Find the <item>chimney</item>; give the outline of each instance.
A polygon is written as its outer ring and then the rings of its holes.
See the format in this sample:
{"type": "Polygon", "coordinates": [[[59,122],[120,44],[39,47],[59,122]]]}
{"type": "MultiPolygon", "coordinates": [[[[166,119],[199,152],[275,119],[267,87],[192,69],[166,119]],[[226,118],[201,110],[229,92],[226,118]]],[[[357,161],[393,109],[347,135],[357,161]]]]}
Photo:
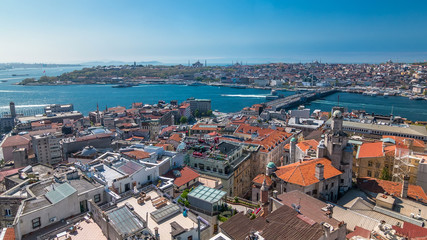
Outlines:
{"type": "Polygon", "coordinates": [[[413,145],[413,139],[407,138],[409,139],[404,139],[404,144],[410,149],[412,149],[413,145]]]}
{"type": "Polygon", "coordinates": [[[330,238],[331,230],[331,225],[328,223],[324,222],[322,225],[323,227],[323,231],[324,229],[326,239],[329,239],[330,238]]]}
{"type": "Polygon", "coordinates": [[[403,198],[407,198],[408,189],[409,185],[409,181],[410,177],[407,175],[405,175],[404,178],[402,188],[401,197],[403,198]]]}
{"type": "Polygon", "coordinates": [[[315,177],[320,180],[323,180],[324,178],[324,165],[320,163],[317,163],[315,167],[315,177]]]}
{"type": "Polygon", "coordinates": [[[260,202],[263,204],[268,203],[269,199],[268,189],[265,178],[263,182],[263,183],[260,189],[260,202]]]}
{"type": "Polygon", "coordinates": [[[278,192],[279,191],[275,190],[273,192],[273,198],[277,199],[278,192]]]}
{"type": "Polygon", "coordinates": [[[160,239],[159,232],[159,228],[157,227],[154,228],[155,233],[155,237],[156,239],[160,239]]]}

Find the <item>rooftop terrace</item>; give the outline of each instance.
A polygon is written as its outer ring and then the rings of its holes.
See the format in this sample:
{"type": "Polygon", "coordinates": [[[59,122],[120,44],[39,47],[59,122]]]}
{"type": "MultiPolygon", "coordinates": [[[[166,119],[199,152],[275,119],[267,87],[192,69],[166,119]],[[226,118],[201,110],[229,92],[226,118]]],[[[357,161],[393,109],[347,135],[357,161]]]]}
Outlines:
{"type": "MultiPolygon", "coordinates": [[[[187,217],[184,217],[180,211],[179,213],[174,214],[167,218],[158,222],[157,222],[150,216],[147,222],[148,228],[154,232],[154,228],[158,227],[159,231],[160,239],[170,239],[171,231],[171,223],[176,222],[184,228],[188,229],[190,228],[197,227],[197,224],[187,217]]],[[[135,212],[141,217],[145,220],[147,212],[150,215],[154,212],[159,210],[153,206],[151,199],[140,205],[137,201],[137,198],[133,197],[118,203],[118,207],[124,206],[127,203],[133,206],[135,212]]],[[[152,199],[155,199],[161,197],[155,191],[151,191],[146,194],[152,199]]],[[[166,206],[162,207],[164,208],[172,204],[168,201],[166,206]]],[[[162,208],[158,209],[161,210],[162,208]]]]}

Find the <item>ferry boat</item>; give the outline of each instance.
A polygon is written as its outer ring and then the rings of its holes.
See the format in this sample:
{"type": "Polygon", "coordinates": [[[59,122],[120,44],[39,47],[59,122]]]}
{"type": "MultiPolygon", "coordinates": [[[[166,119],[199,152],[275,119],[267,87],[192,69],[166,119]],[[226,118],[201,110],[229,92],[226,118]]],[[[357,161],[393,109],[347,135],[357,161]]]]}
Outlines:
{"type": "Polygon", "coordinates": [[[186,85],[189,86],[204,86],[208,84],[198,82],[194,82],[186,85]]]}
{"type": "Polygon", "coordinates": [[[408,99],[413,100],[425,100],[425,98],[421,96],[412,96],[408,99]]]}
{"type": "Polygon", "coordinates": [[[242,85],[233,85],[229,87],[233,88],[242,89],[246,89],[246,86],[242,85]]]}
{"type": "Polygon", "coordinates": [[[12,76],[29,76],[29,74],[12,74],[12,76]]]}
{"type": "Polygon", "coordinates": [[[136,86],[139,84],[133,84],[129,83],[127,84],[121,84],[112,86],[112,88],[126,88],[136,86]]]}

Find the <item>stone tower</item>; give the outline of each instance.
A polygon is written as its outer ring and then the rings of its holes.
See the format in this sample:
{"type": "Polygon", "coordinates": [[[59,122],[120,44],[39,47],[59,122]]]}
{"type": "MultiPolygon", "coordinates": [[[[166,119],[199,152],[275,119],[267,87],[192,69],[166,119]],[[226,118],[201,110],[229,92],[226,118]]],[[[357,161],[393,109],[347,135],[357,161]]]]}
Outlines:
{"type": "Polygon", "coordinates": [[[348,139],[347,135],[343,130],[343,117],[344,107],[334,107],[332,110],[331,125],[331,129],[327,130],[324,137],[321,148],[322,148],[318,153],[318,157],[325,157],[331,160],[332,165],[339,170],[343,172],[340,178],[339,185],[339,191],[344,192],[351,188],[352,184],[352,169],[353,153],[353,149],[352,145],[348,143],[348,139]]]}
{"type": "Polygon", "coordinates": [[[12,118],[15,118],[16,116],[15,103],[14,102],[10,102],[10,113],[12,118]]]}
{"type": "Polygon", "coordinates": [[[290,164],[295,163],[296,161],[296,147],[297,141],[295,137],[293,137],[290,142],[290,146],[289,155],[290,155],[289,160],[290,164]]]}

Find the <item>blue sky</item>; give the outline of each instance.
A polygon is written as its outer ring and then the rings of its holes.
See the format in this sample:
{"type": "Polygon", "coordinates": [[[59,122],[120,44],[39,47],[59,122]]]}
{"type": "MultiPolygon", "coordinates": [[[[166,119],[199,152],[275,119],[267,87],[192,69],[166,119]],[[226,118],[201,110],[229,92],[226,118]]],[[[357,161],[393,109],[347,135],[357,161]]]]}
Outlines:
{"type": "Polygon", "coordinates": [[[427,57],[427,1],[295,1],[177,0],[156,0],[72,1],[46,0],[32,1],[1,0],[0,5],[0,62],[44,62],[73,63],[89,61],[148,61],[155,60],[168,63],[185,63],[189,60],[206,59],[211,63],[221,63],[234,61],[253,62],[295,62],[317,60],[329,62],[378,62],[390,59],[397,61],[424,61],[427,57]]]}

